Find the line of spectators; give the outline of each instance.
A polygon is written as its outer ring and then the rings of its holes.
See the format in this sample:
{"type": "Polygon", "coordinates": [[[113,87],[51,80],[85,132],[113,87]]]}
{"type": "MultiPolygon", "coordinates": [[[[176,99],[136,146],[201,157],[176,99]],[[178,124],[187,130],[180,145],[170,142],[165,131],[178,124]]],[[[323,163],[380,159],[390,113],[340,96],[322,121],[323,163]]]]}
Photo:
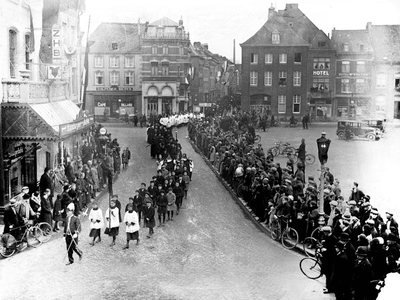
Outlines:
{"type": "Polygon", "coordinates": [[[374,287],[369,281],[384,279],[387,273],[395,271],[398,267],[400,255],[400,246],[398,226],[391,212],[386,212],[384,219],[370,201],[370,197],[362,192],[355,183],[350,195],[345,198],[342,194],[339,179],[334,177],[329,168],[325,169],[323,186],[324,204],[323,208],[326,227],[318,231],[319,205],[318,196],[320,192],[319,186],[312,175],[305,179],[303,163],[295,165],[290,159],[283,168],[274,159],[270,153],[265,153],[260,145],[252,145],[249,130],[236,128],[234,132],[227,124],[236,122],[232,119],[214,118],[216,119],[190,120],[188,125],[189,137],[210,161],[233,190],[237,191],[260,221],[268,225],[274,215],[282,215],[291,218],[291,226],[297,230],[301,241],[314,231],[322,234],[316,237],[324,243],[323,271],[327,279],[326,292],[335,292],[337,299],[360,299],[375,299],[366,297],[374,294],[374,287]]]}

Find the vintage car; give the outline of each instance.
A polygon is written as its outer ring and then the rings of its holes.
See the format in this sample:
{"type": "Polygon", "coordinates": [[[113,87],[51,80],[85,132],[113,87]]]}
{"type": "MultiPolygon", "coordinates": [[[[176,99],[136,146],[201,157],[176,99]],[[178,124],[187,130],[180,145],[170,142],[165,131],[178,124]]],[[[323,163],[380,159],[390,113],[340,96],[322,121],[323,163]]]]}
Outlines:
{"type": "Polygon", "coordinates": [[[383,133],[385,132],[385,128],[383,123],[384,121],[385,120],[377,119],[364,119],[366,120],[362,120],[362,122],[366,123],[367,126],[377,128],[383,133]]]}
{"type": "Polygon", "coordinates": [[[340,140],[341,139],[346,139],[346,130],[349,130],[349,138],[352,139],[356,137],[367,138],[367,139],[372,141],[379,140],[381,137],[381,133],[380,129],[368,126],[363,122],[351,120],[343,120],[338,122],[338,125],[336,133],[340,140]]]}

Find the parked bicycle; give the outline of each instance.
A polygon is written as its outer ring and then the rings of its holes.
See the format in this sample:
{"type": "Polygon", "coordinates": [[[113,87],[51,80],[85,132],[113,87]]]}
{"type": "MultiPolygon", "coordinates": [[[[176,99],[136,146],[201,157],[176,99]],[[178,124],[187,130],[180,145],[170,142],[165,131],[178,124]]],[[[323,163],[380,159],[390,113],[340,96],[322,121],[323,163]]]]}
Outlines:
{"type": "Polygon", "coordinates": [[[299,236],[296,230],[290,227],[289,224],[292,220],[288,217],[284,216],[278,216],[274,215],[270,225],[271,233],[271,235],[274,240],[278,240],[280,239],[283,246],[287,249],[293,249],[297,244],[299,240],[299,236]],[[282,227],[282,222],[285,223],[282,227]],[[285,228],[282,230],[283,226],[285,228]]]}
{"type": "Polygon", "coordinates": [[[16,253],[24,250],[27,246],[36,248],[44,242],[47,242],[51,237],[51,226],[47,223],[39,223],[35,225],[31,225],[28,223],[24,225],[16,228],[11,229],[10,233],[3,234],[0,239],[0,255],[6,258],[10,257],[16,253]],[[25,230],[21,237],[15,236],[11,233],[14,231],[16,235],[16,231],[21,228],[25,228],[25,230]],[[48,230],[50,226],[50,231],[48,230]]]}
{"type": "Polygon", "coordinates": [[[274,157],[278,156],[279,155],[283,155],[287,156],[289,155],[293,155],[296,153],[296,149],[294,147],[290,146],[290,143],[286,142],[276,142],[274,146],[268,149],[267,152],[271,152],[274,157]]]}
{"type": "Polygon", "coordinates": [[[321,277],[323,275],[322,272],[321,264],[320,259],[317,258],[307,257],[305,258],[304,258],[300,261],[299,266],[301,271],[307,278],[312,279],[317,279],[321,277]]]}
{"type": "MultiPolygon", "coordinates": [[[[306,154],[305,159],[305,163],[308,165],[312,165],[315,161],[315,156],[311,154],[306,154]]],[[[294,164],[297,164],[299,160],[297,151],[294,154],[290,153],[288,153],[287,157],[292,160],[293,160],[294,164]]]]}

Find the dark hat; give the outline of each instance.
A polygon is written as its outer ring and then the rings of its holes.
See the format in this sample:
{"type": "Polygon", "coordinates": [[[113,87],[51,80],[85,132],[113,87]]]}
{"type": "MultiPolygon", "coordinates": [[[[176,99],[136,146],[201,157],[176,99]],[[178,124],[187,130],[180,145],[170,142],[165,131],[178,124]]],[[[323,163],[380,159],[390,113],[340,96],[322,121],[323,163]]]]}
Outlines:
{"type": "Polygon", "coordinates": [[[397,238],[395,234],[391,232],[391,233],[388,234],[387,240],[390,241],[397,241],[397,238]]]}
{"type": "Polygon", "coordinates": [[[22,197],[22,199],[26,199],[25,200],[30,198],[30,195],[28,194],[24,194],[22,197]]]}
{"type": "Polygon", "coordinates": [[[68,184],[66,185],[64,185],[63,190],[66,191],[70,188],[70,185],[68,184]]]}
{"type": "Polygon", "coordinates": [[[343,234],[342,232],[339,239],[342,241],[346,242],[350,241],[350,237],[348,233],[344,232],[343,234]]]}
{"type": "Polygon", "coordinates": [[[385,213],[393,217],[393,213],[389,212],[387,212],[385,213]]]}
{"type": "Polygon", "coordinates": [[[9,204],[11,206],[15,206],[16,204],[16,200],[17,199],[14,198],[10,199],[9,204]]]}
{"type": "Polygon", "coordinates": [[[359,246],[356,251],[356,255],[361,256],[367,256],[368,252],[368,248],[365,246],[359,246]]]}

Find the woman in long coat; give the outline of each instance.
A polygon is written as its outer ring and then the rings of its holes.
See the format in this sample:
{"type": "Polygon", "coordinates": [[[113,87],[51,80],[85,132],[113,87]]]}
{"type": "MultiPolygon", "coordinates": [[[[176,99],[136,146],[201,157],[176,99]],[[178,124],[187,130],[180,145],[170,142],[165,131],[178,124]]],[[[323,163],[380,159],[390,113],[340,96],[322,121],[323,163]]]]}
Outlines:
{"type": "Polygon", "coordinates": [[[53,219],[55,223],[54,226],[53,231],[57,232],[57,231],[61,230],[59,228],[59,222],[62,221],[62,215],[61,217],[62,209],[61,203],[62,195],[63,194],[58,194],[55,201],[53,211],[53,219]]]}
{"type": "Polygon", "coordinates": [[[40,218],[40,222],[45,222],[52,226],[52,214],[50,200],[49,202],[50,191],[49,189],[45,189],[47,190],[42,194],[41,199],[41,207],[40,218]]]}

